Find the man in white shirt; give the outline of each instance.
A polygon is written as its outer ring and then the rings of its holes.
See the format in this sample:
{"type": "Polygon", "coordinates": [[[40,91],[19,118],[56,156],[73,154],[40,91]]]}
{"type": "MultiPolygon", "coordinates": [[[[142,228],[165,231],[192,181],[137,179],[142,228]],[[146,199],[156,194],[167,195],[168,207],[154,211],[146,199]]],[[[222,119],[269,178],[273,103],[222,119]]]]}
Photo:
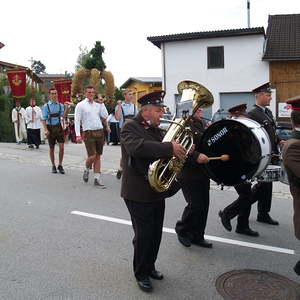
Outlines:
{"type": "Polygon", "coordinates": [[[29,149],[35,147],[32,145],[35,145],[36,149],[38,149],[40,144],[41,144],[40,132],[41,124],[41,110],[37,105],[36,107],[36,103],[35,99],[31,99],[30,101],[30,105],[26,109],[25,119],[27,126],[27,132],[29,149]]]}
{"type": "Polygon", "coordinates": [[[25,116],[26,112],[24,108],[20,106],[22,105],[21,104],[20,100],[17,99],[16,102],[16,106],[12,111],[12,121],[14,125],[15,133],[16,140],[17,144],[21,144],[21,143],[23,139],[27,139],[27,136],[25,122],[25,116]]]}
{"type": "MultiPolygon", "coordinates": [[[[138,110],[135,104],[133,102],[132,104],[133,96],[133,91],[127,88],[124,92],[124,98],[125,98],[123,102],[119,101],[115,109],[115,117],[119,122],[119,131],[120,133],[122,128],[124,124],[124,123],[127,119],[131,119],[137,115],[138,114],[138,110]]],[[[122,157],[120,161],[120,166],[117,172],[116,176],[119,180],[120,179],[122,175],[122,157]]]]}
{"type": "Polygon", "coordinates": [[[85,96],[86,98],[76,105],[75,110],[75,122],[76,142],[81,142],[82,138],[80,134],[80,125],[82,125],[83,133],[83,140],[85,144],[88,156],[86,160],[86,169],[84,170],[83,177],[84,182],[88,182],[90,169],[93,167],[94,171],[94,185],[105,189],[105,185],[101,182],[100,177],[101,171],[100,158],[103,152],[104,138],[103,124],[101,120],[106,120],[108,116],[107,110],[104,104],[100,104],[94,101],[95,91],[94,87],[89,86],[85,88],[85,96]]]}

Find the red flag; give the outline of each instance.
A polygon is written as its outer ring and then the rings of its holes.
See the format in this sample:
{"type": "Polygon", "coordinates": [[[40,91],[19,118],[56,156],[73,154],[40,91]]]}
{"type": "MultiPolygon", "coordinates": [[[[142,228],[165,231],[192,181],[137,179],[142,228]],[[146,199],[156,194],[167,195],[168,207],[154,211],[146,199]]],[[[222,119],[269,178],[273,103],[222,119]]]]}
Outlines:
{"type": "Polygon", "coordinates": [[[57,90],[58,94],[58,98],[59,102],[63,104],[66,102],[71,102],[71,88],[72,80],[59,80],[61,81],[56,81],[54,82],[56,90],[57,90]]]}
{"type": "Polygon", "coordinates": [[[14,69],[10,70],[6,70],[8,78],[12,93],[13,96],[17,98],[25,97],[26,91],[26,70],[24,69],[14,69]]]}

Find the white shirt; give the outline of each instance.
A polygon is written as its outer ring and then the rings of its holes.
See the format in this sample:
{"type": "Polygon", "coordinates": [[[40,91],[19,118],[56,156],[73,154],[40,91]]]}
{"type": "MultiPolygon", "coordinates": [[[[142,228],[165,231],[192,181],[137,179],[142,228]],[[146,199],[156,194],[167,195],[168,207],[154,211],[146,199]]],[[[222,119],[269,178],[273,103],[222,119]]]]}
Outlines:
{"type": "Polygon", "coordinates": [[[27,128],[32,129],[40,129],[41,127],[41,109],[37,106],[31,107],[33,106],[30,106],[26,108],[25,120],[27,124],[27,128]]]}
{"type": "Polygon", "coordinates": [[[118,123],[120,122],[116,119],[114,114],[110,114],[107,119],[107,122],[110,123],[118,123]]]}
{"type": "Polygon", "coordinates": [[[12,122],[17,122],[18,119],[17,112],[20,114],[19,117],[19,122],[21,123],[25,121],[25,117],[26,113],[25,109],[22,107],[15,107],[12,111],[12,122]]]}
{"type": "Polygon", "coordinates": [[[94,101],[90,103],[88,99],[86,97],[85,99],[78,103],[75,108],[75,116],[74,114],[75,122],[75,128],[76,136],[80,136],[80,125],[82,125],[83,131],[90,130],[96,130],[103,129],[102,121],[101,121],[100,117],[106,119],[107,119],[108,115],[107,109],[103,103],[102,104],[95,102],[94,101]]]}

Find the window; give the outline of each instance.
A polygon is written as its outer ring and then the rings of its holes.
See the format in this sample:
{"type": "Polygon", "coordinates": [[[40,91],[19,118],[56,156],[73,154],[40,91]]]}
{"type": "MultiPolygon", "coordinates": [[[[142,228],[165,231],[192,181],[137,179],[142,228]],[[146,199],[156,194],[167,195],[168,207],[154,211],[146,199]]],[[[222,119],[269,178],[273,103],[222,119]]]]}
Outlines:
{"type": "Polygon", "coordinates": [[[208,65],[208,69],[220,68],[224,68],[224,47],[222,46],[218,47],[208,47],[207,50],[208,65]]]}

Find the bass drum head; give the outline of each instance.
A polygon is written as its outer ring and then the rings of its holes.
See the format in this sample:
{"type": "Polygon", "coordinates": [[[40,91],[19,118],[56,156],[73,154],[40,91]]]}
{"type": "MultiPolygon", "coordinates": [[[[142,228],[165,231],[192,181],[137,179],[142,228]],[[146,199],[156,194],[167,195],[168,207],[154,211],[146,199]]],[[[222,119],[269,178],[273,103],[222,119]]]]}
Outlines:
{"type": "Polygon", "coordinates": [[[205,154],[209,157],[218,157],[224,154],[229,155],[229,161],[212,160],[204,166],[210,178],[219,184],[233,186],[241,183],[248,179],[252,178],[259,166],[261,157],[261,147],[256,137],[248,127],[238,121],[230,120],[221,120],[210,125],[205,131],[201,140],[201,152],[205,154]]]}

